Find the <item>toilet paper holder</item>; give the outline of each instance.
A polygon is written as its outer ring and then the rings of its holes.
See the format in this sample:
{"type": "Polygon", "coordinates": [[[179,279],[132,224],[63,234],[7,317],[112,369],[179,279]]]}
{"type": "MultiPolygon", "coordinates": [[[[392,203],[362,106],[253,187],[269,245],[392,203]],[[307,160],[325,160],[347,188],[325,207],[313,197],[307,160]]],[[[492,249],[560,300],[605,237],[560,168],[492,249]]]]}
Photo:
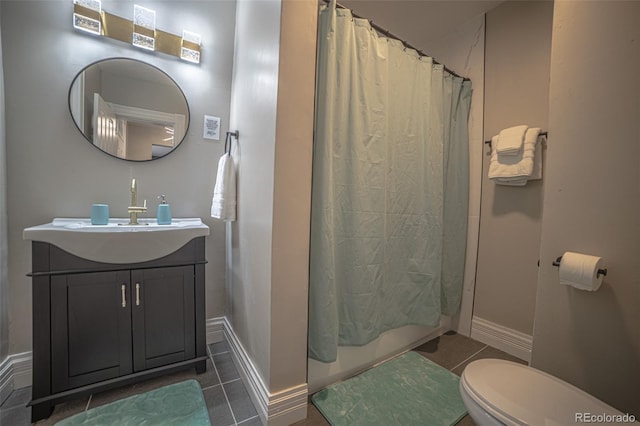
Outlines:
{"type": "MultiPolygon", "coordinates": [[[[607,274],[607,268],[603,268],[605,269],[599,269],[597,270],[597,274],[598,278],[600,275],[606,276],[607,274]]],[[[560,261],[562,260],[562,256],[560,256],[551,264],[554,266],[559,267],[560,265],[560,261]]]]}

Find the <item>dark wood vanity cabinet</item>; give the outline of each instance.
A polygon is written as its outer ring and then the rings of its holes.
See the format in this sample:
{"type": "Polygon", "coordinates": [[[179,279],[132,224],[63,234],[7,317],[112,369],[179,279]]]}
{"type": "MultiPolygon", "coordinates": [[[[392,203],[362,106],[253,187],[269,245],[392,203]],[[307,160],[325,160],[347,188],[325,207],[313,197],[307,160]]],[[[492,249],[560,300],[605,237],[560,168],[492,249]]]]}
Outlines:
{"type": "MultiPolygon", "coordinates": [[[[59,275],[51,276],[51,392],[56,393],[128,374],[133,371],[132,360],[132,329],[131,306],[120,303],[121,287],[129,293],[130,287],[129,272],[118,271],[59,275]]],[[[126,299],[131,300],[128,293],[126,299]]]]}
{"type": "Polygon", "coordinates": [[[161,259],[135,264],[104,264],[81,259],[47,243],[33,242],[33,326],[34,332],[32,410],[32,422],[48,417],[55,404],[72,398],[131,383],[182,368],[196,367],[198,374],[206,370],[205,314],[204,303],[204,238],[199,236],[172,254],[161,259]]]}
{"type": "Polygon", "coordinates": [[[51,276],[52,392],[59,392],[124,375],[194,358],[195,354],[194,279],[193,266],[180,266],[126,271],[85,273],[51,276]]]}
{"type": "Polygon", "coordinates": [[[134,371],[140,371],[194,358],[195,353],[194,289],[193,268],[185,267],[174,267],[132,271],[133,346],[133,355],[134,371]]]}

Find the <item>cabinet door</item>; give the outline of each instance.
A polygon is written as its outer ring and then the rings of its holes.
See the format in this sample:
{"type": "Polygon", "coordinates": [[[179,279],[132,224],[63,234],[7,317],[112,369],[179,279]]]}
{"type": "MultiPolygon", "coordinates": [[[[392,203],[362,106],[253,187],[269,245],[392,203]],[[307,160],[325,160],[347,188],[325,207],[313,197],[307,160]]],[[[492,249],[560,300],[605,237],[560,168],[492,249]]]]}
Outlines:
{"type": "Polygon", "coordinates": [[[134,370],[138,371],[194,358],[195,354],[195,313],[194,270],[192,266],[135,270],[131,271],[133,304],[132,308],[133,328],[133,342],[134,370]]]}
{"type": "Polygon", "coordinates": [[[130,289],[129,281],[130,275],[128,271],[120,271],[51,276],[51,338],[52,389],[54,393],[132,373],[132,359],[130,289]]]}

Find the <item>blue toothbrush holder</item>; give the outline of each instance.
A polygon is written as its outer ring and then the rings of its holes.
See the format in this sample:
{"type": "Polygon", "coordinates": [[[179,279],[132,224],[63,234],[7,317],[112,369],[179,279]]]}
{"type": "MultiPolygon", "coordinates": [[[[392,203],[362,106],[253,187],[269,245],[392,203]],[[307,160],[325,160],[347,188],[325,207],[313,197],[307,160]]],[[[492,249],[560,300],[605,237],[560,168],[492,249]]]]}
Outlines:
{"type": "Polygon", "coordinates": [[[93,204],[91,207],[91,225],[107,225],[109,220],[109,206],[106,204],[93,204]]]}

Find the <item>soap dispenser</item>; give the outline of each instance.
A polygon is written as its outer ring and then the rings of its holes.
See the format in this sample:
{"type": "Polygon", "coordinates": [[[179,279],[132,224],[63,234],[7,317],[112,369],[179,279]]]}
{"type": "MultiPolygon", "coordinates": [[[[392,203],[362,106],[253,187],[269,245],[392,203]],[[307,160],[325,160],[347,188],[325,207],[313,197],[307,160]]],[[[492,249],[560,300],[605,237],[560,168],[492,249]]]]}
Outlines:
{"type": "Polygon", "coordinates": [[[161,200],[157,210],[157,221],[158,225],[167,225],[171,224],[172,220],[170,205],[166,203],[165,194],[157,197],[161,200]]]}

